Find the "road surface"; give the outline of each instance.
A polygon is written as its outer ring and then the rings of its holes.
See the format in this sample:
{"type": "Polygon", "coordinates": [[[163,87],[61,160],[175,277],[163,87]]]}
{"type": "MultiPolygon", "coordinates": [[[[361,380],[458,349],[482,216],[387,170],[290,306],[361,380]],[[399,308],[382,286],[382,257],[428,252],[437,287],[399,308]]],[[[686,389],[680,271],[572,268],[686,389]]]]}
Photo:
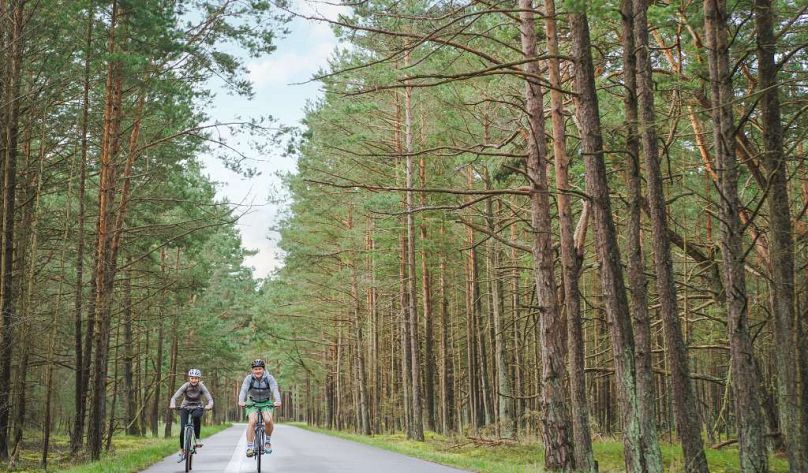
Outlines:
{"type": "MultiPolygon", "coordinates": [[[[287,425],[276,425],[272,438],[273,454],[263,456],[261,472],[304,473],[393,473],[457,473],[465,471],[409,457],[374,447],[287,425]]],[[[246,424],[238,424],[209,438],[203,438],[204,446],[194,458],[193,472],[239,473],[256,471],[255,459],[245,457],[246,443],[245,432],[246,424]]],[[[184,472],[184,463],[177,463],[175,454],[141,473],[167,473],[184,472]]]]}

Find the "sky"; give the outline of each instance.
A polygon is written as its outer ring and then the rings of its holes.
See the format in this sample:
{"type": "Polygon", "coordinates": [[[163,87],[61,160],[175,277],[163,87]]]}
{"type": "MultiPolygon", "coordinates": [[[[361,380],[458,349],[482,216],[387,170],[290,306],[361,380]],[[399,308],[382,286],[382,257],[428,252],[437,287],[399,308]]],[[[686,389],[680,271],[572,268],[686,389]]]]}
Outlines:
{"type": "MultiPolygon", "coordinates": [[[[216,95],[210,109],[206,110],[212,121],[227,122],[271,115],[284,125],[299,125],[307,103],[316,101],[321,92],[321,85],[316,82],[305,83],[322,68],[326,68],[328,59],[338,43],[328,23],[295,17],[288,26],[290,33],[277,42],[277,50],[269,56],[248,59],[246,65],[255,93],[253,98],[236,97],[225,92],[219,84],[211,83],[210,87],[216,95]]],[[[214,153],[203,157],[206,172],[217,185],[217,198],[235,204],[237,214],[243,214],[237,225],[245,248],[258,252],[246,258],[245,265],[253,268],[256,277],[264,278],[283,265],[282,253],[278,247],[278,234],[270,229],[276,224],[286,208],[285,204],[270,203],[269,199],[281,194],[281,181],[277,173],[295,172],[295,159],[270,152],[260,155],[243,142],[231,137],[227,143],[251,159],[245,165],[257,169],[260,174],[249,179],[229,170],[221,163],[214,153]]],[[[343,7],[305,0],[299,0],[293,8],[307,16],[335,18],[343,7]]]]}

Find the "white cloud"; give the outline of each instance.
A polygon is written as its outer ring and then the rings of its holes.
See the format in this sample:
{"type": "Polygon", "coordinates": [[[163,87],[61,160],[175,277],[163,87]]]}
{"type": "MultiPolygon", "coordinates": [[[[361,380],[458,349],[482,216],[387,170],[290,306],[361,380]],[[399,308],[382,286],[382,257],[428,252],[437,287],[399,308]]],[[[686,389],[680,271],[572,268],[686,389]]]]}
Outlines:
{"type": "Polygon", "coordinates": [[[322,18],[333,21],[337,19],[340,14],[346,15],[350,12],[350,8],[348,6],[336,4],[335,2],[324,1],[304,0],[298,4],[298,13],[305,16],[310,17],[322,18]]]}
{"type": "Polygon", "coordinates": [[[248,64],[249,78],[256,88],[262,88],[268,86],[285,86],[308,81],[319,69],[327,64],[327,60],[335,46],[335,42],[324,42],[313,45],[308,53],[288,52],[259,61],[248,64]]]}

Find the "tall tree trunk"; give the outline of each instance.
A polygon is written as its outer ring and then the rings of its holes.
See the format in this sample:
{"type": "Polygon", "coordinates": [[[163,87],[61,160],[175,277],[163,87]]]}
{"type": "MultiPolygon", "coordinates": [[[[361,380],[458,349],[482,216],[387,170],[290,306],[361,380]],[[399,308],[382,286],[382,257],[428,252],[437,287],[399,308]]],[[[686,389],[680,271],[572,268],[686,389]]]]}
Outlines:
{"type": "MultiPolygon", "coordinates": [[[[178,350],[179,339],[178,324],[180,316],[178,305],[173,312],[171,327],[171,341],[168,380],[168,393],[173,394],[176,389],[177,378],[178,350]]],[[[164,432],[164,437],[169,438],[171,434],[174,417],[172,410],[166,410],[164,418],[165,425],[164,432]]],[[[178,278],[180,273],[181,250],[178,246],[176,249],[175,274],[178,278]]],[[[189,302],[189,306],[193,304],[193,297],[189,302]]],[[[214,376],[213,381],[219,378],[214,376]]]]}
{"type": "Polygon", "coordinates": [[[682,444],[686,471],[694,473],[706,473],[708,468],[703,446],[695,396],[690,376],[687,349],[682,333],[678,314],[675,281],[671,256],[665,197],[660,168],[654,108],[652,69],[649,47],[647,14],[648,0],[634,0],[633,25],[636,61],[636,81],[638,102],[640,139],[644,156],[649,207],[652,226],[655,271],[660,310],[666,341],[677,431],[682,444]]]}
{"type": "MultiPolygon", "coordinates": [[[[505,331],[504,314],[502,306],[502,282],[500,276],[500,253],[499,242],[492,237],[488,242],[488,249],[487,253],[489,269],[488,273],[491,299],[491,310],[493,318],[494,340],[494,353],[497,388],[496,390],[498,411],[498,426],[500,437],[513,438],[514,434],[514,399],[507,359],[506,335],[505,331]]],[[[496,233],[496,219],[494,213],[492,199],[486,199],[486,216],[488,231],[492,234],[496,233]]]]}
{"type": "MultiPolygon", "coordinates": [[[[531,223],[534,235],[532,247],[538,311],[542,369],[541,406],[545,457],[544,466],[547,470],[570,470],[575,469],[571,421],[567,407],[568,395],[564,381],[566,348],[564,344],[566,325],[560,314],[556,293],[552,244],[552,229],[550,213],[549,189],[546,172],[547,156],[543,107],[543,91],[535,78],[527,78],[525,86],[526,108],[528,113],[529,131],[527,138],[527,170],[530,180],[531,223]]],[[[526,59],[536,58],[536,38],[533,0],[519,0],[520,16],[520,32],[522,52],[526,59]]],[[[537,60],[532,60],[524,65],[525,72],[535,77],[541,76],[537,60]]]]}
{"type": "Polygon", "coordinates": [[[113,362],[114,366],[112,382],[113,390],[107,429],[105,435],[105,442],[104,451],[108,453],[111,447],[112,437],[114,435],[116,415],[116,406],[118,397],[119,379],[119,360],[120,338],[120,331],[121,325],[117,324],[115,339],[115,349],[113,357],[113,362]]]}
{"type": "MultiPolygon", "coordinates": [[[[361,433],[368,435],[372,434],[371,429],[369,406],[369,393],[367,384],[364,330],[364,323],[360,301],[356,261],[351,256],[347,262],[351,273],[351,312],[356,340],[356,351],[355,358],[357,362],[356,371],[358,398],[359,409],[357,413],[359,422],[357,426],[361,433]]],[[[349,208],[348,215],[347,229],[349,232],[353,231],[353,208],[349,208]]]]}
{"type": "MultiPolygon", "coordinates": [[[[432,283],[428,263],[427,223],[423,219],[420,224],[421,256],[421,268],[423,303],[425,331],[424,354],[424,389],[426,426],[428,430],[435,431],[435,374],[434,339],[434,326],[432,300],[432,283]]],[[[419,160],[419,178],[421,188],[426,188],[426,164],[423,154],[419,160]]],[[[427,205],[426,192],[419,192],[419,203],[423,208],[427,205]]]]}
{"type": "MultiPolygon", "coordinates": [[[[160,407],[164,402],[161,398],[161,391],[163,375],[162,369],[164,353],[164,338],[165,314],[162,307],[158,310],[159,323],[156,359],[154,361],[155,375],[155,384],[154,395],[152,399],[150,418],[150,423],[152,436],[156,438],[158,436],[160,407]]],[[[161,279],[163,286],[163,299],[167,299],[166,288],[168,281],[168,275],[166,259],[166,251],[163,247],[160,253],[161,279]]]]}
{"type": "Polygon", "coordinates": [[[576,112],[580,128],[582,151],[584,156],[586,176],[586,187],[592,206],[592,219],[597,241],[597,256],[600,261],[600,274],[614,357],[614,364],[623,424],[624,447],[626,470],[632,472],[643,472],[643,458],[641,420],[636,382],[634,337],[630,319],[615,225],[613,220],[604,157],[603,142],[595,84],[588,21],[585,11],[573,11],[570,17],[572,44],[572,56],[577,59],[575,70],[576,112]]]}
{"type": "MultiPolygon", "coordinates": [[[[808,427],[803,422],[807,405],[801,405],[799,385],[799,345],[805,341],[795,338],[801,330],[795,317],[794,306],[794,248],[788,187],[788,168],[784,149],[777,75],[778,67],[775,61],[776,41],[774,34],[774,21],[773,2],[769,0],[755,0],[755,14],[758,70],[758,80],[764,148],[761,160],[767,174],[766,179],[768,186],[766,197],[769,213],[769,235],[771,276],[774,306],[775,348],[777,359],[778,400],[780,416],[780,428],[784,431],[791,472],[808,471],[808,427]]],[[[717,8],[721,21],[725,21],[723,2],[719,2],[717,8]]],[[[808,383],[808,379],[803,379],[801,383],[808,383]]]]}
{"type": "Polygon", "coordinates": [[[549,57],[548,62],[550,86],[554,161],[557,193],[556,199],[558,209],[562,271],[567,328],[568,358],[568,369],[570,390],[575,463],[576,469],[583,472],[597,471],[593,455],[587,402],[584,366],[584,347],[580,303],[579,276],[583,255],[578,253],[573,229],[569,179],[569,158],[566,151],[566,142],[561,77],[559,67],[559,52],[555,4],[554,0],[545,0],[545,22],[549,57]]]}
{"type": "Polygon", "coordinates": [[[400,235],[400,258],[399,262],[400,284],[400,307],[401,317],[399,326],[401,349],[400,355],[401,369],[401,384],[404,424],[408,439],[412,437],[412,404],[410,401],[411,381],[411,372],[410,365],[411,357],[409,353],[411,348],[409,341],[408,305],[409,306],[407,283],[408,279],[407,262],[407,241],[405,235],[400,235]]]}
{"type": "MultiPolygon", "coordinates": [[[[441,354],[440,372],[441,418],[441,432],[445,434],[454,431],[454,426],[452,413],[454,406],[454,393],[453,389],[454,381],[449,337],[451,328],[449,324],[449,303],[446,291],[446,259],[445,255],[442,251],[439,258],[439,290],[440,308],[441,330],[440,334],[441,354]]],[[[441,229],[441,236],[445,237],[445,228],[442,224],[441,229]]]]}
{"type": "Polygon", "coordinates": [[[2,340],[0,340],[0,408],[0,461],[8,458],[9,403],[11,380],[11,361],[14,345],[12,323],[15,317],[15,310],[13,302],[13,291],[14,245],[15,241],[14,224],[17,172],[16,167],[19,126],[21,73],[23,50],[23,31],[25,18],[24,13],[25,0],[11,0],[8,6],[9,12],[1,12],[10,17],[9,43],[3,45],[7,51],[4,90],[2,96],[3,100],[1,109],[3,128],[3,207],[2,262],[0,266],[0,275],[2,279],[0,301],[0,310],[3,320],[2,340]]]}
{"type": "MultiPolygon", "coordinates": [[[[95,347],[91,405],[90,423],[88,430],[88,444],[91,459],[96,460],[101,456],[103,422],[106,416],[107,347],[109,338],[111,298],[111,292],[114,275],[113,262],[111,255],[113,224],[112,220],[116,193],[116,166],[115,159],[118,153],[122,110],[122,90],[123,86],[122,63],[119,58],[114,58],[109,62],[105,92],[105,106],[100,163],[99,190],[99,206],[96,241],[94,278],[95,282],[95,318],[94,343],[95,347]]],[[[109,31],[108,50],[111,54],[118,50],[116,35],[121,14],[117,0],[113,1],[112,20],[109,31]]]]}
{"type": "Polygon", "coordinates": [[[136,422],[136,388],[133,377],[133,364],[134,356],[132,322],[132,291],[131,284],[132,270],[131,266],[132,262],[132,258],[128,256],[127,261],[126,275],[123,281],[123,343],[124,347],[123,368],[124,400],[124,411],[126,414],[126,426],[125,430],[128,435],[136,435],[140,432],[136,422]]]}
{"type": "MultiPolygon", "coordinates": [[[[417,304],[417,294],[415,252],[414,196],[412,191],[414,178],[413,153],[412,97],[412,87],[405,87],[404,126],[406,161],[406,186],[408,190],[406,196],[407,215],[406,219],[407,241],[407,255],[408,277],[407,281],[409,338],[411,361],[410,365],[411,375],[412,432],[408,438],[420,441],[424,441],[424,433],[421,402],[421,375],[419,330],[417,304]]],[[[404,66],[409,66],[409,56],[407,53],[404,66]]]]}
{"type": "Polygon", "coordinates": [[[656,427],[655,396],[650,323],[647,296],[647,282],[641,236],[642,191],[641,186],[640,145],[637,130],[639,126],[636,79],[636,62],[634,34],[634,15],[633,0],[621,0],[622,30],[622,43],[624,68],[626,129],[627,166],[625,174],[629,205],[627,245],[628,256],[627,261],[629,288],[633,309],[632,313],[634,334],[636,346],[635,361],[637,394],[640,413],[641,446],[643,454],[640,460],[643,472],[655,473],[664,471],[656,427]]]}
{"type": "MultiPolygon", "coordinates": [[[[468,248],[466,263],[466,314],[467,318],[466,329],[467,378],[469,391],[468,400],[470,423],[475,431],[484,425],[486,415],[483,404],[481,389],[482,368],[480,367],[478,353],[480,348],[477,336],[478,330],[478,315],[480,311],[480,292],[478,279],[477,252],[473,227],[467,226],[466,243],[468,248]]],[[[467,166],[465,170],[468,189],[473,189],[473,170],[471,166],[467,166]]],[[[471,202],[471,197],[467,197],[467,202],[471,202]]]]}
{"type": "MultiPolygon", "coordinates": [[[[44,128],[39,140],[38,169],[34,170],[31,155],[31,123],[29,123],[25,141],[25,170],[23,175],[27,175],[23,193],[23,201],[28,203],[22,208],[23,214],[18,231],[24,236],[17,260],[18,267],[15,273],[22,274],[27,271],[25,278],[25,285],[20,298],[21,327],[19,340],[29,340],[36,316],[34,309],[34,292],[36,284],[38,240],[38,228],[44,164],[46,154],[44,128]]],[[[31,393],[26,387],[28,384],[29,364],[33,348],[31,343],[24,343],[16,366],[17,374],[17,397],[15,404],[14,434],[12,441],[12,457],[10,465],[14,466],[17,462],[22,450],[21,446],[27,406],[31,393]]]]}
{"type": "MultiPolygon", "coordinates": [[[[76,268],[74,302],[75,382],[74,391],[74,412],[73,429],[71,437],[71,454],[76,455],[81,446],[84,432],[87,393],[89,384],[89,373],[91,349],[91,343],[82,343],[82,306],[84,298],[83,285],[85,238],[85,218],[86,176],[88,145],[90,73],[93,30],[95,20],[93,2],[91,2],[87,15],[87,24],[86,41],[84,55],[84,69],[81,128],[81,151],[79,157],[79,172],[78,209],[76,225],[77,229],[76,268]]],[[[87,340],[91,341],[93,337],[94,323],[92,318],[88,320],[87,329],[88,333],[87,340]]]]}

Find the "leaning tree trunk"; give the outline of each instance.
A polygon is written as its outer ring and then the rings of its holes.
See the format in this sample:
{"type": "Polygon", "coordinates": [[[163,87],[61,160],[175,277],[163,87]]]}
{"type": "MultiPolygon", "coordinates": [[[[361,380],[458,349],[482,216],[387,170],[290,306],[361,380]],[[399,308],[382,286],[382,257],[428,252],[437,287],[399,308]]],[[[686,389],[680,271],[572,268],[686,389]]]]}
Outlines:
{"type": "Polygon", "coordinates": [[[656,423],[654,379],[651,341],[650,318],[647,299],[647,283],[641,237],[641,227],[642,199],[638,128],[638,108],[636,92],[636,63],[634,35],[634,17],[633,0],[622,0],[621,5],[621,13],[623,24],[622,37],[624,68],[626,129],[627,167],[625,175],[629,206],[627,245],[628,256],[627,261],[629,288],[633,306],[633,324],[636,346],[635,360],[638,402],[640,411],[643,455],[641,459],[643,472],[655,473],[663,471],[662,458],[657,436],[656,423]]]}
{"type": "Polygon", "coordinates": [[[557,193],[556,199],[558,208],[562,270],[567,329],[569,386],[572,404],[572,421],[574,444],[575,465],[577,470],[584,472],[596,471],[597,467],[593,455],[586,391],[584,364],[584,344],[580,304],[579,276],[583,255],[577,252],[572,220],[569,178],[569,157],[566,151],[566,134],[564,122],[563,99],[559,62],[559,52],[555,4],[554,0],[545,0],[545,20],[549,57],[548,62],[550,86],[554,158],[557,193]]]}
{"type": "MultiPolygon", "coordinates": [[[[780,427],[784,433],[791,472],[808,471],[808,427],[803,424],[804,411],[808,405],[800,405],[798,343],[805,343],[795,337],[800,331],[794,311],[794,248],[788,187],[788,167],[784,150],[777,76],[778,66],[775,61],[776,41],[773,30],[774,14],[772,0],[755,0],[755,11],[760,103],[764,150],[761,160],[766,173],[767,191],[766,198],[768,206],[770,231],[768,237],[770,245],[771,288],[774,302],[775,352],[777,356],[778,405],[780,414],[780,427]]],[[[722,21],[724,9],[719,8],[722,21]]],[[[803,379],[801,383],[808,383],[808,379],[803,379]]]]}
{"type": "Polygon", "coordinates": [[[613,220],[604,158],[603,143],[595,84],[588,21],[585,11],[574,11],[570,18],[572,42],[572,55],[578,61],[575,68],[576,114],[580,128],[582,152],[585,158],[586,187],[592,207],[592,219],[597,241],[597,256],[600,262],[600,274],[613,352],[619,402],[623,424],[625,463],[627,471],[640,473],[647,462],[643,458],[641,419],[636,382],[634,338],[630,319],[615,225],[613,220]]]}
{"type": "MultiPolygon", "coordinates": [[[[527,137],[527,169],[530,181],[531,221],[534,234],[532,248],[539,320],[540,325],[542,374],[541,399],[545,458],[544,465],[547,470],[571,470],[575,468],[571,424],[567,407],[568,396],[565,384],[565,324],[558,309],[551,234],[552,230],[550,214],[549,188],[546,175],[547,157],[543,108],[543,92],[536,78],[540,73],[537,60],[532,60],[524,65],[525,72],[532,76],[526,79],[525,92],[529,126],[529,133],[527,137]]],[[[521,45],[524,57],[529,60],[536,57],[536,34],[532,0],[519,0],[521,45]]]]}
{"type": "Polygon", "coordinates": [[[687,349],[682,332],[679,319],[668,228],[665,198],[660,167],[655,118],[651,59],[649,49],[647,14],[648,0],[634,0],[633,22],[636,62],[636,81],[638,102],[640,139],[645,160],[649,212],[651,216],[656,284],[667,347],[667,359],[671,376],[672,393],[677,432],[682,444],[686,471],[694,473],[706,473],[708,468],[703,446],[695,396],[690,376],[687,349]]]}

